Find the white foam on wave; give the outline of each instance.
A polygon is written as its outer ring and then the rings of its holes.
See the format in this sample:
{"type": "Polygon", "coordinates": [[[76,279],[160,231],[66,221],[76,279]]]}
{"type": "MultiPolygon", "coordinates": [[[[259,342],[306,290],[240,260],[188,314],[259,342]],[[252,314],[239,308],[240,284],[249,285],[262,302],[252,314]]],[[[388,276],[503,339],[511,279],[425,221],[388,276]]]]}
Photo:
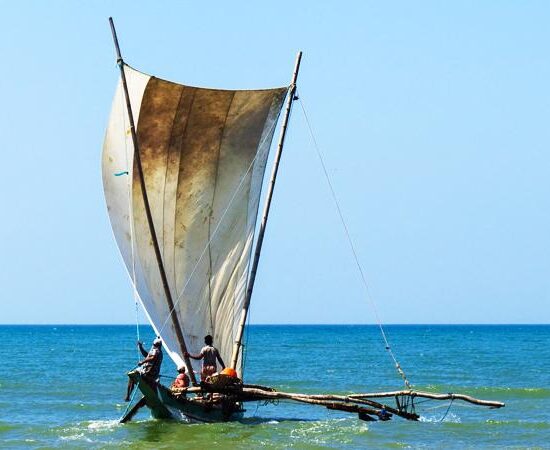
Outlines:
{"type": "Polygon", "coordinates": [[[420,416],[419,420],[420,422],[431,423],[461,423],[461,420],[459,416],[453,413],[448,413],[444,418],[442,421],[441,418],[442,416],[431,415],[429,416],[420,416]]]}
{"type": "Polygon", "coordinates": [[[72,435],[66,436],[62,436],[59,438],[63,441],[81,441],[89,443],[93,442],[90,438],[86,437],[84,433],[78,433],[72,435]]]}
{"type": "Polygon", "coordinates": [[[290,437],[298,446],[304,443],[322,446],[346,446],[352,444],[353,439],[352,435],[368,433],[370,430],[367,424],[350,417],[334,418],[312,422],[305,422],[290,432],[290,437]]]}
{"type": "Polygon", "coordinates": [[[193,421],[179,410],[175,408],[169,406],[166,408],[168,408],[173,418],[179,422],[191,424],[189,423],[193,423],[193,421]]]}
{"type": "Polygon", "coordinates": [[[119,421],[117,420],[94,420],[96,421],[92,421],[87,425],[87,429],[97,431],[108,430],[112,429],[120,425],[119,421]]]}
{"type": "Polygon", "coordinates": [[[62,441],[74,442],[76,441],[87,444],[96,442],[92,438],[95,433],[107,432],[120,425],[118,420],[96,420],[88,422],[82,422],[70,427],[62,429],[63,435],[58,437],[62,441]]]}

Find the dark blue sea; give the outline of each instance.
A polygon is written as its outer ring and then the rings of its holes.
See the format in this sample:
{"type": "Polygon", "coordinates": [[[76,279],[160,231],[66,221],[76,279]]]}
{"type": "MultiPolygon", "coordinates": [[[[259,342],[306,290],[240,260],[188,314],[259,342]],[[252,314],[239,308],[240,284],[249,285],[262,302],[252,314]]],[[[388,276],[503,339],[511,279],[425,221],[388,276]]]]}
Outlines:
{"type": "MultiPolygon", "coordinates": [[[[321,407],[282,402],[278,404],[249,403],[243,422],[216,424],[187,424],[154,420],[144,409],[131,424],[121,425],[116,422],[127,407],[123,400],[127,379],[125,374],[137,361],[135,326],[0,326],[0,340],[3,344],[0,378],[0,446],[10,448],[332,448],[550,448],[550,326],[387,326],[386,331],[398,360],[416,389],[445,393],[454,392],[506,402],[505,409],[487,409],[457,402],[418,401],[417,409],[421,414],[421,422],[410,422],[397,418],[388,422],[361,422],[356,415],[326,410],[321,407]]],[[[246,350],[245,368],[246,382],[273,386],[284,391],[315,393],[345,393],[400,389],[403,385],[384,347],[377,326],[264,326],[256,325],[249,328],[246,350]]],[[[171,378],[176,372],[172,362],[166,357],[162,372],[171,378]]],[[[141,326],[140,335],[149,345],[153,335],[150,328],[141,326]]]]}

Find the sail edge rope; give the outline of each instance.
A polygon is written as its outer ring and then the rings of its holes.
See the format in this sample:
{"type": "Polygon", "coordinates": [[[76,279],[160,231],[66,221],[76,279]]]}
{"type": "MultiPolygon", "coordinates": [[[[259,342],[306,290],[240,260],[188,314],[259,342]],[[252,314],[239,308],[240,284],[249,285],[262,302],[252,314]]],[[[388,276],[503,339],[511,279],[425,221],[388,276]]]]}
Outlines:
{"type": "MultiPolygon", "coordinates": [[[[132,269],[131,274],[133,297],[135,305],[136,334],[136,338],[139,343],[140,339],[139,316],[139,296],[136,285],[136,272],[135,249],[135,238],[134,227],[133,204],[132,190],[133,168],[133,163],[131,167],[128,147],[128,136],[126,131],[124,135],[125,154],[127,170],[114,175],[118,176],[124,173],[128,175],[127,179],[128,193],[128,217],[130,232],[131,260],[132,269]]],[[[127,123],[127,114],[124,103],[123,97],[121,95],[123,123],[124,130],[129,129],[129,123],[127,123]]],[[[139,349],[137,351],[139,360],[141,356],[139,349]]]]}

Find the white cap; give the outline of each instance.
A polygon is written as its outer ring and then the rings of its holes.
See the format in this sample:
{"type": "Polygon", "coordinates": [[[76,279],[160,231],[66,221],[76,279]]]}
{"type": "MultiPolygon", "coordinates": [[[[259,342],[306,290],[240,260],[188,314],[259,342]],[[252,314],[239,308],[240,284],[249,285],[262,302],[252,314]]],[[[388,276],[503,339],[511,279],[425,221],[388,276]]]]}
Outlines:
{"type": "Polygon", "coordinates": [[[161,338],[157,337],[158,338],[154,339],[153,344],[154,346],[158,346],[162,345],[162,341],[161,338]]]}

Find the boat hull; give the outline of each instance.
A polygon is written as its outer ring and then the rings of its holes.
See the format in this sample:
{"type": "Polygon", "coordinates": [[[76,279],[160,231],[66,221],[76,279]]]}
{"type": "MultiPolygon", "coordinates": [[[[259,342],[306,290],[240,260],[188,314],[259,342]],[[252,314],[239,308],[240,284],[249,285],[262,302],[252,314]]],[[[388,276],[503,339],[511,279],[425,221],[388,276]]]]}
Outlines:
{"type": "Polygon", "coordinates": [[[180,395],[176,395],[167,387],[159,383],[155,384],[147,382],[137,373],[132,372],[128,374],[136,383],[138,388],[144,396],[146,405],[150,410],[153,417],[157,419],[169,419],[187,422],[196,422],[209,423],[235,421],[242,419],[244,412],[241,404],[234,401],[229,398],[223,397],[214,402],[203,399],[199,397],[190,398],[180,395]]]}

